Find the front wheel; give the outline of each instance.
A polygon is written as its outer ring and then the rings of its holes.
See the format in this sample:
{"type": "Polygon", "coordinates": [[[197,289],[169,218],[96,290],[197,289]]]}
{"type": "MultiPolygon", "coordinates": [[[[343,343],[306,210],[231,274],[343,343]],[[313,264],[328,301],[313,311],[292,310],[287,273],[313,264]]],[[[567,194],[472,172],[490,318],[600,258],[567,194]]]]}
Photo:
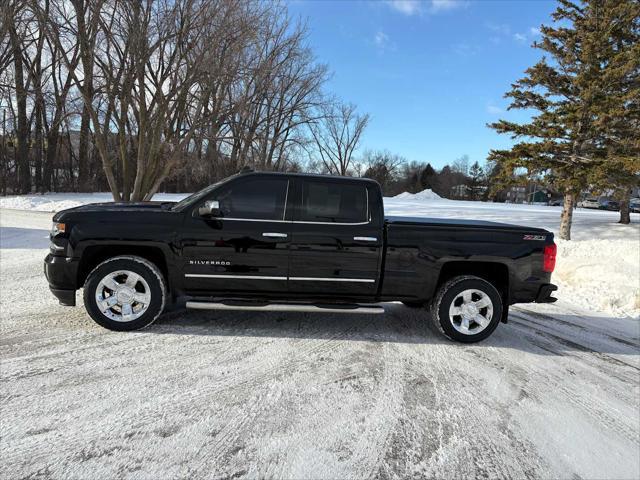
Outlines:
{"type": "Polygon", "coordinates": [[[436,328],[443,334],[453,340],[465,343],[471,343],[480,341],[488,337],[495,329],[501,320],[503,305],[501,295],[492,283],[475,276],[458,276],[449,280],[441,286],[431,305],[431,319],[436,328]]]}
{"type": "Polygon", "coordinates": [[[85,308],[94,321],[108,329],[118,331],[127,331],[141,329],[153,323],[164,310],[167,290],[163,276],[157,266],[143,258],[135,256],[117,256],[104,261],[100,264],[89,274],[85,283],[83,293],[85,308]]]}

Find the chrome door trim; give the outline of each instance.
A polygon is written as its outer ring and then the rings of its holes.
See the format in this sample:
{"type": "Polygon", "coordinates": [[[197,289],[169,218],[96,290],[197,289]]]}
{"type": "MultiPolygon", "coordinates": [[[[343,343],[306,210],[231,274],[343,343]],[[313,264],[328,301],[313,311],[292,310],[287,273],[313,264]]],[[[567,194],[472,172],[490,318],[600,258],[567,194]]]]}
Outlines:
{"type": "Polygon", "coordinates": [[[249,275],[238,275],[216,274],[185,274],[185,277],[190,278],[207,278],[230,279],[237,279],[260,280],[275,280],[286,281],[288,277],[280,276],[271,276],[249,275]]]}
{"type": "Polygon", "coordinates": [[[304,224],[310,224],[333,225],[366,225],[371,223],[370,221],[360,222],[355,223],[341,222],[324,222],[302,221],[273,220],[269,219],[252,219],[229,217],[213,217],[213,219],[218,220],[236,221],[259,222],[283,223],[304,224]]]}
{"type": "Polygon", "coordinates": [[[289,280],[300,281],[317,281],[340,282],[350,282],[369,283],[373,283],[377,280],[373,279],[351,278],[344,278],[322,277],[289,277],[289,280]]]}
{"type": "Polygon", "coordinates": [[[185,277],[190,278],[205,278],[228,279],[239,279],[262,280],[275,280],[284,281],[288,280],[299,281],[316,281],[339,282],[375,283],[376,279],[348,278],[313,277],[295,277],[273,276],[245,275],[212,274],[211,274],[185,274],[185,277]]]}
{"type": "Polygon", "coordinates": [[[375,237],[359,236],[355,236],[352,238],[356,241],[375,242],[377,241],[377,238],[375,237]]]}
{"type": "Polygon", "coordinates": [[[265,232],[261,234],[263,237],[276,238],[287,238],[289,234],[277,232],[265,232]]]}

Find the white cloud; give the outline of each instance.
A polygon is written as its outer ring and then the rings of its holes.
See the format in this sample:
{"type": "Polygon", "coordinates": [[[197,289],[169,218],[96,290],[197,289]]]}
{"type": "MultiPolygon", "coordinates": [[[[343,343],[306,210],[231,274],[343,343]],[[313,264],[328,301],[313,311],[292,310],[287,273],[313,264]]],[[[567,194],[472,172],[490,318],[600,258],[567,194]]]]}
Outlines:
{"type": "Polygon", "coordinates": [[[387,0],[387,4],[397,11],[407,16],[418,15],[425,13],[437,13],[445,11],[449,11],[466,5],[468,1],[464,0],[402,0],[387,0]]]}
{"type": "Polygon", "coordinates": [[[465,3],[461,0],[431,0],[431,11],[436,12],[450,10],[460,7],[465,3]]]}
{"type": "Polygon", "coordinates": [[[480,48],[478,45],[465,43],[458,43],[453,46],[453,50],[457,55],[465,57],[476,55],[480,52],[480,48]]]}
{"type": "Polygon", "coordinates": [[[504,113],[504,110],[501,108],[491,103],[487,105],[487,112],[492,115],[498,115],[504,113]]]}
{"type": "Polygon", "coordinates": [[[486,23],[485,27],[494,33],[489,39],[490,43],[497,44],[501,43],[501,39],[509,39],[517,42],[523,44],[533,41],[536,37],[540,35],[540,31],[539,28],[531,27],[524,32],[514,32],[509,24],[504,24],[486,23]]]}
{"type": "Polygon", "coordinates": [[[422,3],[417,0],[389,0],[387,3],[395,10],[399,12],[409,16],[421,13],[422,9],[422,3]]]}
{"type": "Polygon", "coordinates": [[[502,24],[486,23],[486,27],[493,32],[494,32],[501,35],[510,35],[511,31],[511,29],[510,25],[506,24],[502,24]]]}
{"type": "Polygon", "coordinates": [[[374,37],[374,43],[378,48],[383,49],[388,46],[389,42],[389,36],[383,32],[381,31],[377,31],[374,37]]]}

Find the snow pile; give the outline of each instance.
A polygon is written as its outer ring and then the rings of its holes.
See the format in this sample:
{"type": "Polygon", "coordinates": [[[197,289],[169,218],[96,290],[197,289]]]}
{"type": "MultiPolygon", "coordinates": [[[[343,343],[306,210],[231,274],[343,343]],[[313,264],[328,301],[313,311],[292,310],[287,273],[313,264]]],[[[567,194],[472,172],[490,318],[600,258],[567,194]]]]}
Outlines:
{"type": "Polygon", "coordinates": [[[558,246],[557,265],[551,281],[560,286],[556,296],[586,309],[603,311],[640,318],[640,242],[636,240],[600,240],[564,241],[555,239],[558,246]]]}
{"type": "MultiPolygon", "coordinates": [[[[47,212],[54,212],[87,204],[113,201],[112,193],[104,192],[98,193],[54,193],[14,196],[4,197],[0,197],[0,208],[23,210],[29,210],[47,212]]],[[[153,198],[154,201],[178,201],[187,196],[189,194],[168,194],[162,193],[156,194],[153,198]]]]}
{"type": "Polygon", "coordinates": [[[430,189],[426,189],[422,191],[415,194],[408,192],[404,192],[393,197],[394,199],[413,200],[435,200],[443,198],[430,189]]]}

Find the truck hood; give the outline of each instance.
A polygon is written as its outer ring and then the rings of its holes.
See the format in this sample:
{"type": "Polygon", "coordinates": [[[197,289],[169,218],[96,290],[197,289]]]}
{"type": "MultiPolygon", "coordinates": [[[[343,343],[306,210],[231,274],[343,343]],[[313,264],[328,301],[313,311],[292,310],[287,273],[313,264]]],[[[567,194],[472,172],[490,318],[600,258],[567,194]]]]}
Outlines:
{"type": "Polygon", "coordinates": [[[154,201],[150,202],[116,202],[94,203],[84,205],[60,211],[53,216],[53,221],[62,221],[71,219],[84,214],[107,213],[115,213],[122,214],[133,213],[156,212],[170,209],[175,202],[165,202],[154,201]]]}
{"type": "Polygon", "coordinates": [[[477,229],[522,232],[549,235],[554,235],[550,232],[541,228],[524,226],[495,222],[476,220],[453,219],[443,218],[428,218],[397,216],[385,216],[386,223],[393,225],[434,226],[477,229]]]}

